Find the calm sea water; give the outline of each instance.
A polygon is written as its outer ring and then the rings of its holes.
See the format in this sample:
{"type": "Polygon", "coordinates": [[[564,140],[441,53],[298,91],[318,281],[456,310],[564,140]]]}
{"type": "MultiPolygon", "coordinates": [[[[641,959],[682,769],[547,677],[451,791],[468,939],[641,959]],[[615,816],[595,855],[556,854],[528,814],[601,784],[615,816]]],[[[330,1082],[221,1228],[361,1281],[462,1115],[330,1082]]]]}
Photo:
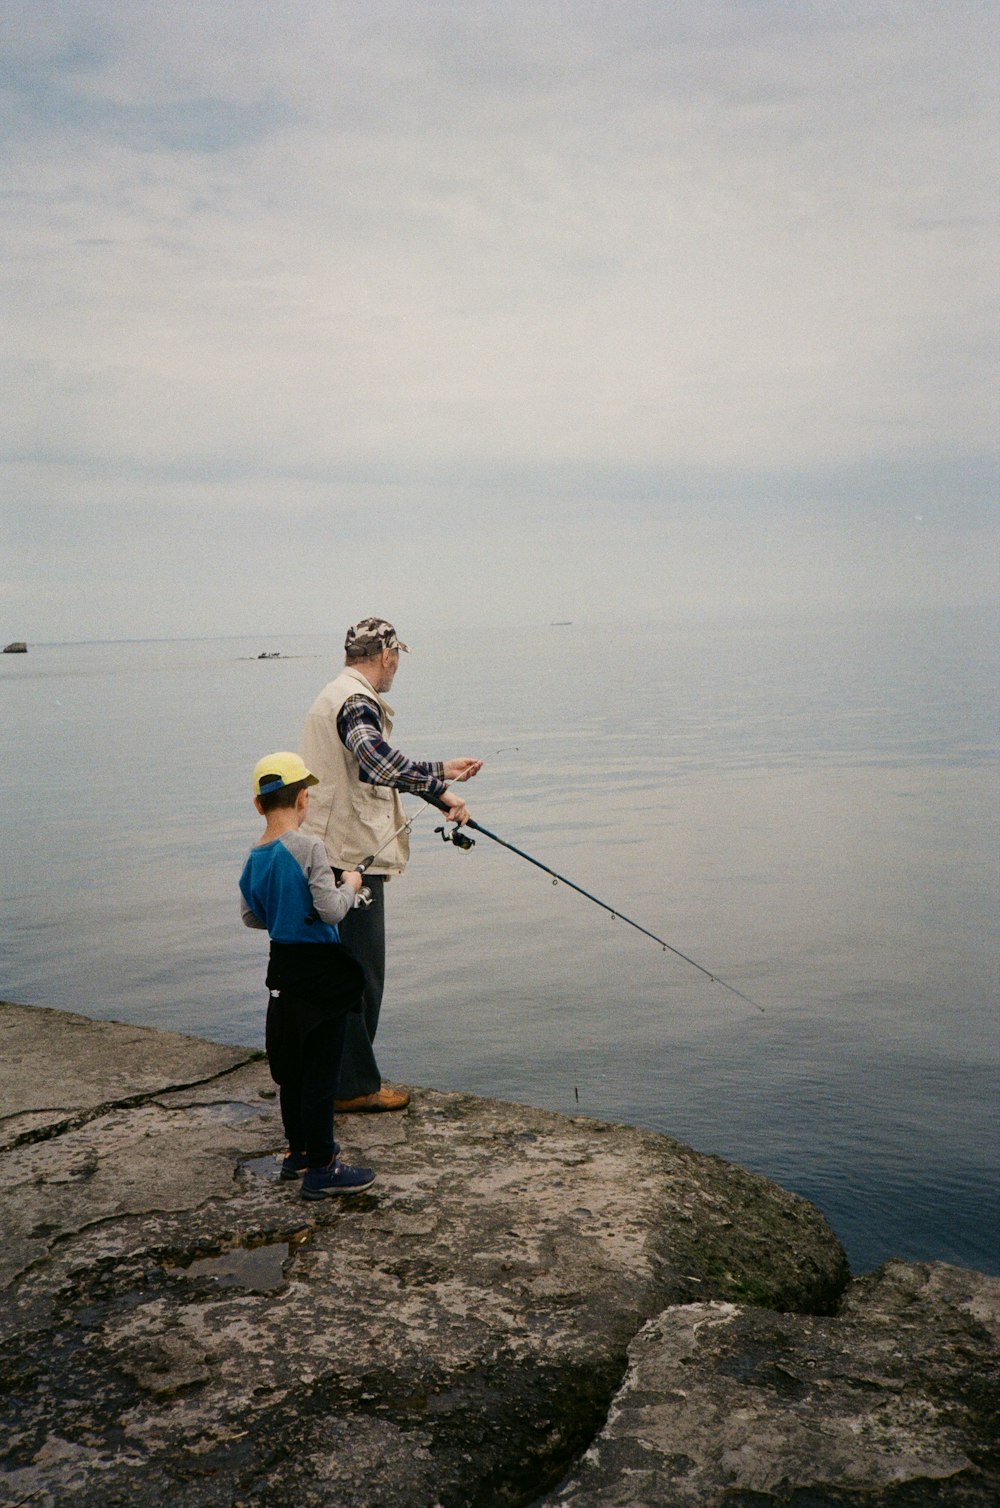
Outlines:
{"type": "MultiPolygon", "coordinates": [[[[477,820],[601,897],[765,1006],[763,1014],[484,836],[465,854],[435,836],[436,814],[418,802],[409,873],[390,887],[390,973],[379,1052],[386,1078],[486,1094],[653,1128],[761,1171],[812,1199],[828,1216],[858,1272],[896,1254],[1000,1271],[998,1198],[998,639],[996,618],[972,613],[892,619],[670,626],[533,626],[499,634],[406,630],[414,647],[393,688],[399,746],[419,757],[483,756],[487,766],[466,793],[477,820]]],[[[238,923],[235,878],[260,828],[247,794],[249,768],[268,749],[296,746],[306,707],[340,662],[339,637],[47,645],[0,659],[0,809],[3,815],[1,996],[256,1046],[262,1043],[264,944],[238,923]]]]}

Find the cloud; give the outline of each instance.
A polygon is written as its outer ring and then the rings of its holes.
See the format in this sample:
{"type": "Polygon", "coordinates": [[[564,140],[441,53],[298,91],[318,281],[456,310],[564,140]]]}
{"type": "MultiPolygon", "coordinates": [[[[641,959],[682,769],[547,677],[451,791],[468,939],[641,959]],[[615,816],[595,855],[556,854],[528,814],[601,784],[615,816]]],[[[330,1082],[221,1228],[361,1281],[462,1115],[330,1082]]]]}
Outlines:
{"type": "MultiPolygon", "coordinates": [[[[995,257],[987,207],[995,146],[993,18],[979,3],[765,4],[398,3],[136,7],[86,1],[69,6],[8,5],[5,305],[11,310],[0,443],[7,494],[43,528],[68,508],[157,513],[196,507],[224,531],[235,514],[287,510],[291,525],[312,509],[338,529],[355,509],[416,519],[443,550],[452,514],[496,562],[517,556],[525,510],[560,522],[581,511],[580,561],[631,518],[689,521],[686,547],[718,551],[719,580],[731,579],[724,538],[697,535],[698,520],[746,509],[762,523],[828,516],[849,528],[916,498],[936,516],[951,509],[958,539],[984,527],[995,449],[995,257]]],[[[779,554],[759,574],[761,602],[785,591],[779,554]]],[[[494,597],[512,608],[519,574],[512,562],[494,597]]],[[[619,599],[633,574],[616,551],[619,599]]]]}

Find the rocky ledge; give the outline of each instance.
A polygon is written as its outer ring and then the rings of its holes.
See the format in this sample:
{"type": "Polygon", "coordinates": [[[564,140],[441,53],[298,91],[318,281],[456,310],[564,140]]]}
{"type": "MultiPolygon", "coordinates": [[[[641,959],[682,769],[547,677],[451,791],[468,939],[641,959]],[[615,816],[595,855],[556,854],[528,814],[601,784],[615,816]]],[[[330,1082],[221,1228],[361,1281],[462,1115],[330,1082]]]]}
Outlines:
{"type": "Polygon", "coordinates": [[[815,1208],[763,1178],[660,1136],[458,1094],[419,1090],[405,1115],[341,1118],[345,1154],[378,1169],[371,1193],[311,1205],[277,1177],[282,1135],[266,1066],[245,1050],[46,1010],[0,1004],[0,1181],[5,1239],[0,1250],[0,1503],[43,1505],[337,1505],[462,1508],[502,1504],[909,1505],[997,1501],[1000,1475],[988,1414],[995,1380],[1000,1284],[975,1273],[898,1264],[851,1285],[842,1249],[815,1208]]]}

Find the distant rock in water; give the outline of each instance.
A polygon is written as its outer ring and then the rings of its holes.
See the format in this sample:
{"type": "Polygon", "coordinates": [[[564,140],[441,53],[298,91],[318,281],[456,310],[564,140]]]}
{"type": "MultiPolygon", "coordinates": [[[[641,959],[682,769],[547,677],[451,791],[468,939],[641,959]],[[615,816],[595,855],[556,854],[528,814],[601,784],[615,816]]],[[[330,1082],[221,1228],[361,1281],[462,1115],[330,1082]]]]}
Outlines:
{"type": "Polygon", "coordinates": [[[23,641],[13,641],[4,647],[3,653],[8,654],[22,654],[27,653],[27,644],[23,641]]]}
{"type": "Polygon", "coordinates": [[[260,660],[279,658],[281,657],[280,652],[275,651],[273,652],[262,652],[256,657],[260,660]]]}

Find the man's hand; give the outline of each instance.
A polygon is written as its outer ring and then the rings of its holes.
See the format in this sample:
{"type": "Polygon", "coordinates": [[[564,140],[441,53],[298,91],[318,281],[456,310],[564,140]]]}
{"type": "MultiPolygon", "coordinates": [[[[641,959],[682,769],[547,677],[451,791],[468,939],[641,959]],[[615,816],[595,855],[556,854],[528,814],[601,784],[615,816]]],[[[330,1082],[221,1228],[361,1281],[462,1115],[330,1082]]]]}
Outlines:
{"type": "Polygon", "coordinates": [[[443,769],[445,781],[463,782],[475,776],[482,767],[483,761],[478,759],[466,758],[462,758],[444,762],[443,769]]]}
{"type": "Polygon", "coordinates": [[[447,818],[460,826],[468,822],[471,816],[462,798],[447,789],[440,798],[440,805],[447,809],[447,818]]]}
{"type": "Polygon", "coordinates": [[[353,889],[356,894],[360,891],[363,881],[361,873],[354,871],[346,870],[342,872],[341,883],[349,885],[353,889]]]}

